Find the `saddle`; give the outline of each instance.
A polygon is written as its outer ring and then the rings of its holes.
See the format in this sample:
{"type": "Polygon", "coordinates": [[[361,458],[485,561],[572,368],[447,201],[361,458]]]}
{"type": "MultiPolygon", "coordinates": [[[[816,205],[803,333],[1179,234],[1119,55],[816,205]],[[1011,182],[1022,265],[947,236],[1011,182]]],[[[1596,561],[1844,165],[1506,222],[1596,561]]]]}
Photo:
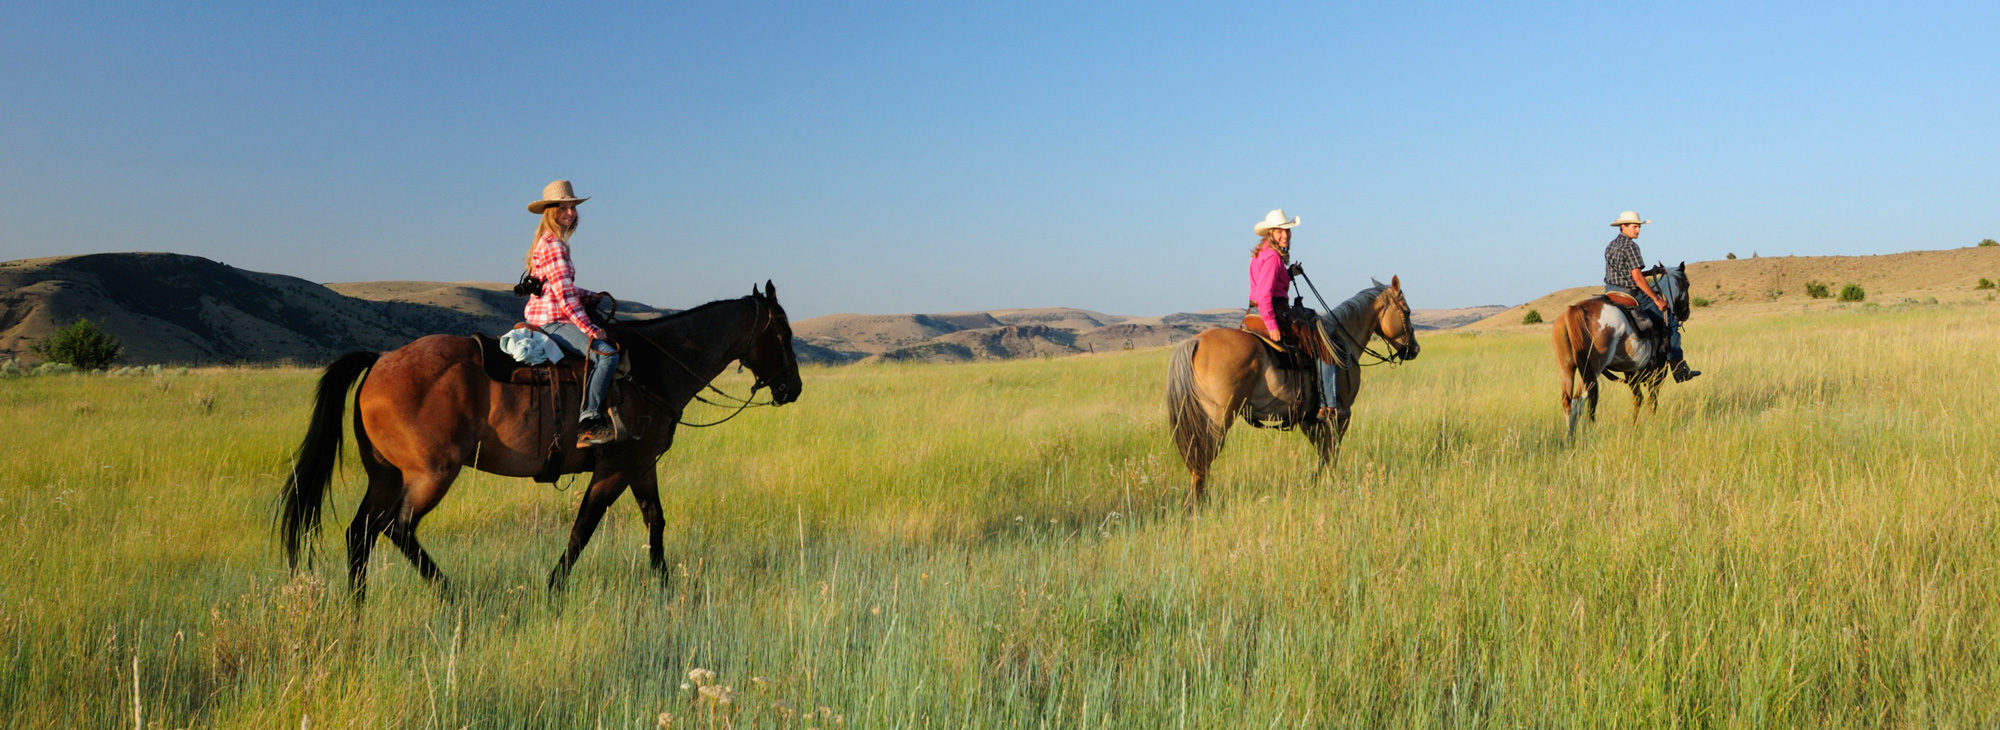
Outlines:
{"type": "Polygon", "coordinates": [[[1641,307],[1636,297],[1628,293],[1616,291],[1608,291],[1601,295],[1608,302],[1618,307],[1634,322],[1635,328],[1641,337],[1650,340],[1663,339],[1666,329],[1666,324],[1663,318],[1650,310],[1641,307]]]}
{"type": "Polygon", "coordinates": [[[1336,362],[1312,319],[1279,315],[1279,328],[1283,342],[1273,342],[1268,335],[1268,330],[1261,316],[1253,311],[1245,314],[1241,321],[1241,328],[1252,334],[1273,351],[1275,363],[1282,369],[1313,369],[1315,361],[1331,363],[1336,362]]]}

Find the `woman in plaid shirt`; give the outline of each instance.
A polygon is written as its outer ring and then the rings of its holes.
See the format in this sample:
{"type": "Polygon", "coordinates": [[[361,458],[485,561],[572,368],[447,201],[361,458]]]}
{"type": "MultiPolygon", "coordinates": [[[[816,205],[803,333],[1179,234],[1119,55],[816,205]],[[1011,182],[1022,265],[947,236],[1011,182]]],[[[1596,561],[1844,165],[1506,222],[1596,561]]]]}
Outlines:
{"type": "Polygon", "coordinates": [[[568,355],[587,355],[588,366],[587,386],[581,411],[577,447],[582,448],[612,441],[613,429],[601,410],[621,355],[618,346],[586,315],[586,307],[596,302],[600,294],[576,287],[568,242],[578,223],[577,205],[588,199],[575,197],[570,181],[560,179],[547,185],[541,199],[527,205],[528,211],[542,216],[526,262],[529,274],[542,282],[542,290],[529,298],[523,319],[553,337],[568,355]]]}

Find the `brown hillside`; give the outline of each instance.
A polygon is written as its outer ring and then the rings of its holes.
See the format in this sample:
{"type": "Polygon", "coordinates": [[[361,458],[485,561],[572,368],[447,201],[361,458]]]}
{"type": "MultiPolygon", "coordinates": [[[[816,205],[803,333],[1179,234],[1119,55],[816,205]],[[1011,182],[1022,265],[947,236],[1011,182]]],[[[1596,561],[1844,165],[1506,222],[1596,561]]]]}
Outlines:
{"type": "Polygon", "coordinates": [[[963,330],[954,320],[964,320],[962,315],[944,319],[927,315],[913,314],[881,315],[837,314],[793,322],[793,330],[796,338],[818,346],[840,351],[876,354],[924,342],[938,336],[963,330]]]}
{"type": "MultiPolygon", "coordinates": [[[[502,332],[519,319],[520,300],[496,285],[408,282],[336,284],[359,297],[295,277],[239,270],[201,257],[164,253],[113,253],[0,262],[0,356],[39,360],[28,348],[56,329],[84,317],[102,325],[125,346],[121,364],[322,363],[350,350],[388,350],[430,333],[502,332]]],[[[660,311],[632,302],[625,309],[646,314],[660,311]]]]}
{"type": "Polygon", "coordinates": [[[950,333],[913,346],[894,349],[869,358],[863,362],[900,361],[951,362],[1012,359],[1048,355],[1065,355],[1077,353],[1076,334],[1069,330],[1043,326],[1008,326],[950,333]]]}
{"type": "MultiPolygon", "coordinates": [[[[1711,305],[1694,309],[1691,321],[1724,319],[1782,311],[1796,311],[1855,306],[1837,301],[1838,293],[1845,284],[1858,284],[1866,291],[1866,302],[1893,303],[1908,299],[1947,302],[1986,298],[1991,292],[1974,289],[1980,277],[2000,282],[2000,247],[1969,247],[1956,249],[1864,256],[1795,256],[1692,262],[1687,265],[1692,295],[1708,299],[1711,305]],[[1804,288],[1809,281],[1825,282],[1836,297],[1811,299],[1804,288]]],[[[1526,327],[1543,328],[1547,325],[1521,325],[1527,311],[1536,309],[1546,321],[1573,302],[1602,292],[1600,284],[1564,289],[1503,311],[1466,327],[1471,330],[1506,330],[1526,327]]]]}

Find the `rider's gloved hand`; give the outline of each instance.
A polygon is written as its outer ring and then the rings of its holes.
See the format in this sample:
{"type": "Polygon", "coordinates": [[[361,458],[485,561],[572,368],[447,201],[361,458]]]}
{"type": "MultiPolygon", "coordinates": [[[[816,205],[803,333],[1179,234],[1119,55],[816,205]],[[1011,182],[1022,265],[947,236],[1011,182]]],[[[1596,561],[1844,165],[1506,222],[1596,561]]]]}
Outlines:
{"type": "Polygon", "coordinates": [[[1291,263],[1287,270],[1293,276],[1303,275],[1304,273],[1303,267],[1301,263],[1291,263]]]}

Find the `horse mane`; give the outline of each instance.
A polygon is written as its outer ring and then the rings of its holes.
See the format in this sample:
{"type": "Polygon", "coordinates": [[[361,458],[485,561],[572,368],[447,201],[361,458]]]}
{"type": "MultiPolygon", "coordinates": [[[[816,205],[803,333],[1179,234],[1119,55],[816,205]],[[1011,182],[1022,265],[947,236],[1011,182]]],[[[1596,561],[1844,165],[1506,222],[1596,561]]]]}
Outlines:
{"type": "MultiPolygon", "coordinates": [[[[626,333],[645,341],[651,347],[628,347],[623,350],[631,357],[633,377],[642,387],[663,398],[668,398],[673,391],[669,381],[681,379],[682,374],[692,375],[682,357],[673,355],[667,348],[678,348],[682,345],[654,340],[667,331],[680,328],[697,321],[712,311],[728,305],[754,303],[752,295],[734,298],[711,301],[683,311],[647,319],[613,320],[606,328],[615,333],[626,333]],[[675,363],[675,370],[668,369],[666,359],[675,363]]],[[[701,384],[695,382],[694,386],[697,391],[701,384]]]]}
{"type": "Polygon", "coordinates": [[[1372,279],[1373,286],[1360,291],[1345,301],[1335,306],[1330,310],[1329,317],[1334,322],[1347,322],[1353,317],[1372,311],[1374,301],[1388,286],[1372,279]]]}

